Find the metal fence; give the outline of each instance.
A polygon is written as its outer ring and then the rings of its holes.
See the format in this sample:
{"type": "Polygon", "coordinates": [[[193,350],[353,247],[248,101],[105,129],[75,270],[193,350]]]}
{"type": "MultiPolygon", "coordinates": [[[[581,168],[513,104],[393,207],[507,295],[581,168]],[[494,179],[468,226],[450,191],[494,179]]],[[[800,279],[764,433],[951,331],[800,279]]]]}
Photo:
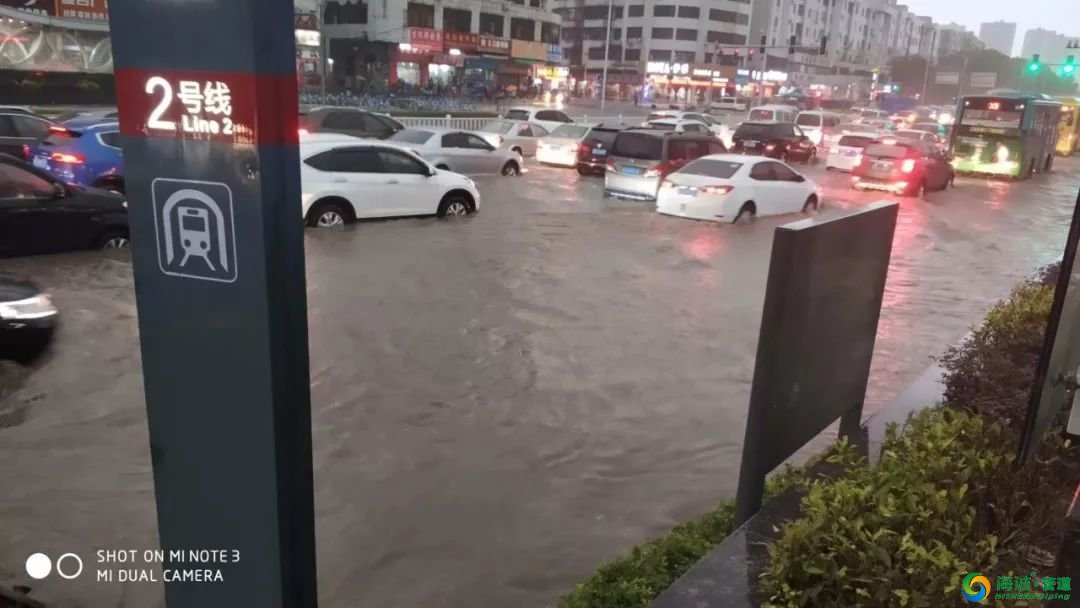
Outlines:
{"type": "Polygon", "coordinates": [[[443,117],[395,117],[396,120],[407,127],[441,127],[468,130],[478,130],[494,119],[486,117],[453,117],[449,114],[443,117]]]}

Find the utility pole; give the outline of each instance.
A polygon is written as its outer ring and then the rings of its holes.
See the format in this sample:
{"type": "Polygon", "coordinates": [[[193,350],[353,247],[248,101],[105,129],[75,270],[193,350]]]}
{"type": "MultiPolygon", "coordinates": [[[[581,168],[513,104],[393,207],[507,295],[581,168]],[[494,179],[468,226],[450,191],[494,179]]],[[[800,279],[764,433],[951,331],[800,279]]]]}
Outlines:
{"type": "Polygon", "coordinates": [[[934,28],[932,35],[929,55],[927,59],[924,80],[920,102],[925,105],[927,102],[926,100],[931,63],[933,59],[936,44],[937,30],[934,28]]]}
{"type": "Polygon", "coordinates": [[[610,38],[613,9],[613,0],[608,0],[608,8],[604,55],[604,63],[603,67],[601,84],[600,111],[604,110],[606,98],[607,78],[610,47],[610,38]]]}
{"type": "Polygon", "coordinates": [[[319,51],[320,55],[320,71],[321,103],[326,103],[326,85],[328,56],[328,43],[324,28],[325,24],[324,20],[326,0],[319,0],[318,7],[317,21],[319,29],[319,33],[320,47],[319,51]]]}

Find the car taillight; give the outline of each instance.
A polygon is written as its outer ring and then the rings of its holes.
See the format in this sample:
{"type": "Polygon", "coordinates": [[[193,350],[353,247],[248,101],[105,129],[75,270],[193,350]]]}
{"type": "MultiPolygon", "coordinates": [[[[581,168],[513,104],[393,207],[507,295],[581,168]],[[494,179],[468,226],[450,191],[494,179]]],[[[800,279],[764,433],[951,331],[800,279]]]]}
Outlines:
{"type": "Polygon", "coordinates": [[[81,164],[85,161],[82,155],[65,153],[55,152],[50,155],[50,160],[57,162],[71,164],[81,164]]]}
{"type": "Polygon", "coordinates": [[[24,145],[23,144],[22,149],[23,156],[25,160],[30,160],[31,158],[31,150],[29,146],[30,145],[24,145]]]}
{"type": "Polygon", "coordinates": [[[910,173],[914,171],[915,167],[915,159],[905,159],[901,166],[901,171],[904,173],[910,173]]]}
{"type": "Polygon", "coordinates": [[[663,161],[646,169],[643,175],[645,177],[658,177],[663,175],[665,167],[663,161]]]}
{"type": "Polygon", "coordinates": [[[609,159],[606,163],[605,166],[606,170],[614,172],[615,170],[615,165],[613,161],[609,159]]]}
{"type": "Polygon", "coordinates": [[[858,167],[862,165],[863,159],[863,157],[864,156],[860,155],[855,158],[854,166],[858,167]]]}
{"type": "Polygon", "coordinates": [[[303,128],[299,128],[298,130],[298,134],[301,135],[305,135],[309,134],[309,131],[307,129],[303,128]]]}
{"type": "Polygon", "coordinates": [[[584,143],[579,143],[578,148],[578,152],[581,154],[587,154],[589,153],[591,148],[588,144],[584,143]]]}
{"type": "Polygon", "coordinates": [[[725,195],[729,193],[733,190],[733,186],[726,186],[705,186],[700,189],[701,192],[705,194],[721,195],[725,195]]]}
{"type": "Polygon", "coordinates": [[[51,125],[49,128],[50,133],[56,135],[67,137],[74,137],[75,133],[69,129],[65,127],[58,125],[51,125]]]}
{"type": "Polygon", "coordinates": [[[672,182],[666,179],[661,182],[660,187],[663,188],[674,188],[677,186],[672,182]]]}

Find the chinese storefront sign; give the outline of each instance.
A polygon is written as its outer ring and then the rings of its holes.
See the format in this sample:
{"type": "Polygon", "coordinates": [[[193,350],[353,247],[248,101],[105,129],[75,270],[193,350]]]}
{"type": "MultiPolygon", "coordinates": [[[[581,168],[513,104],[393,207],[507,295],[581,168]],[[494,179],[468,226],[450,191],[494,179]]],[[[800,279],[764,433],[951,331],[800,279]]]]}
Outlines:
{"type": "Polygon", "coordinates": [[[646,74],[673,75],[688,75],[690,72],[690,65],[686,63],[649,62],[648,62],[646,68],[646,74]]]}
{"type": "Polygon", "coordinates": [[[18,9],[24,11],[39,15],[48,16],[54,16],[57,14],[56,10],[57,0],[0,0],[0,6],[18,9]]]}
{"type": "Polygon", "coordinates": [[[82,20],[108,22],[108,4],[107,0],[57,0],[57,12],[59,17],[63,18],[78,19],[82,20]]]}
{"type": "Polygon", "coordinates": [[[442,31],[433,29],[413,27],[409,29],[409,43],[412,52],[441,52],[445,46],[443,44],[444,36],[442,31]]]}
{"type": "Polygon", "coordinates": [[[510,55],[510,40],[508,39],[481,35],[479,38],[479,50],[481,53],[501,55],[510,55]]]}
{"type": "Polygon", "coordinates": [[[548,62],[557,63],[561,62],[563,58],[562,50],[560,44],[548,44],[546,59],[548,62]]]}
{"type": "Polygon", "coordinates": [[[447,47],[464,51],[476,51],[479,45],[479,38],[478,34],[472,33],[450,32],[444,32],[444,40],[447,47]]]}
{"type": "Polygon", "coordinates": [[[531,42],[527,41],[513,40],[511,46],[511,55],[516,58],[528,59],[542,62],[547,61],[548,45],[538,42],[531,42]]]}
{"type": "Polygon", "coordinates": [[[569,68],[564,66],[546,66],[546,67],[537,67],[537,77],[552,80],[559,80],[569,78],[569,68]]]}

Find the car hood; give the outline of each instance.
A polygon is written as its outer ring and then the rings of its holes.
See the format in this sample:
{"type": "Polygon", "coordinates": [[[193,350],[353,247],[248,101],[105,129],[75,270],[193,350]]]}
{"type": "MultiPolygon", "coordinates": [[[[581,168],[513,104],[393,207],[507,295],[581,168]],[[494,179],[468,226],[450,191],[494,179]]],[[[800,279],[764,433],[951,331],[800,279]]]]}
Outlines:
{"type": "Polygon", "coordinates": [[[100,211],[113,211],[126,213],[126,197],[110,191],[98,188],[68,185],[73,201],[76,205],[100,211]]]}
{"type": "Polygon", "coordinates": [[[0,302],[9,302],[31,298],[42,292],[32,283],[15,279],[0,275],[0,302]]]}

